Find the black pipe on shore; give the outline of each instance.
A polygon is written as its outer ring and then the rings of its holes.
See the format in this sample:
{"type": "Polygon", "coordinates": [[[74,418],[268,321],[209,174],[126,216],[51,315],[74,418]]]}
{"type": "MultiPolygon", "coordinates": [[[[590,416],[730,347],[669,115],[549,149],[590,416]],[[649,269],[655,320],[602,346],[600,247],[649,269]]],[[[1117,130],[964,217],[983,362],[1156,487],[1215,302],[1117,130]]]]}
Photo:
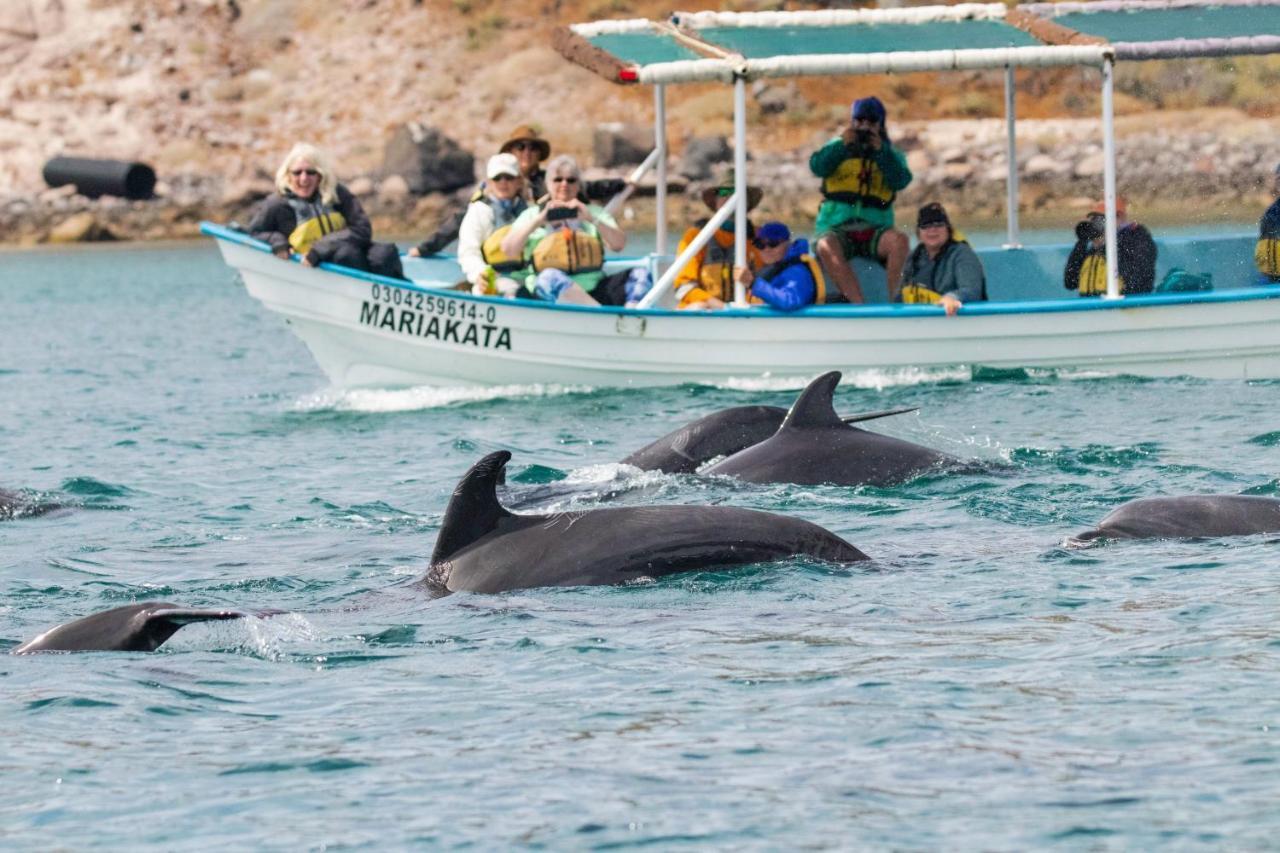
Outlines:
{"type": "Polygon", "coordinates": [[[152,197],[156,181],[155,171],[149,166],[142,163],[72,157],[54,157],[44,164],[43,176],[47,186],[54,187],[73,184],[79,194],[93,199],[103,195],[112,195],[132,199],[148,199],[152,197]]]}

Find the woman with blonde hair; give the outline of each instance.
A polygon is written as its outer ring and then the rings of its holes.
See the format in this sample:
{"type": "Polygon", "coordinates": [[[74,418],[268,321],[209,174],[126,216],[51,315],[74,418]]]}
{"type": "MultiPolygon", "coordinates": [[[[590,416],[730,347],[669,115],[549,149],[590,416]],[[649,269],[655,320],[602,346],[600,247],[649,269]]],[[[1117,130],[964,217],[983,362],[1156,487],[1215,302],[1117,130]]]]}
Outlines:
{"type": "Polygon", "coordinates": [[[338,181],[328,158],[315,146],[299,142],[288,153],[276,173],[276,194],[264,200],[252,218],[247,229],[252,236],[269,244],[274,254],[287,260],[295,254],[305,266],[315,266],[326,262],[398,278],[404,277],[396,245],[373,243],[371,224],[358,199],[338,181]]]}

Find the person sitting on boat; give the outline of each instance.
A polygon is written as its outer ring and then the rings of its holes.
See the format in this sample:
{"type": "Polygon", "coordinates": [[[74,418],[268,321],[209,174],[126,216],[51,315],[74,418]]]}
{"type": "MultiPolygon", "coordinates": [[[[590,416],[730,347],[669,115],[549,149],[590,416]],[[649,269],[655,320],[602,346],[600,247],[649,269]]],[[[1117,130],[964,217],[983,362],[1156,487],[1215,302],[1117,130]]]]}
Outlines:
{"type": "Polygon", "coordinates": [[[304,266],[315,266],[326,262],[397,278],[404,278],[401,263],[396,245],[372,242],[372,225],[357,197],[337,180],[326,156],[312,144],[300,143],[292,148],[278,169],[275,180],[277,193],[265,199],[255,212],[247,228],[251,236],[269,244],[274,254],[287,260],[296,252],[304,266]]]}
{"type": "MultiPolygon", "coordinates": [[[[691,259],[674,279],[674,288],[680,310],[712,310],[724,308],[733,298],[733,275],[735,251],[735,217],[730,217],[723,223],[698,254],[691,259]]],[[[735,191],[735,177],[731,171],[719,185],[708,187],[701,194],[702,201],[714,212],[724,206],[735,191]]],[[[685,231],[677,249],[677,257],[691,244],[708,220],[701,220],[685,231]]],[[[763,262],[760,252],[752,243],[747,246],[747,262],[751,270],[761,269],[763,262]]],[[[761,188],[749,186],[747,190],[747,205],[749,211],[758,205],[763,195],[761,188]]],[[[755,229],[748,220],[748,240],[755,236],[755,229]]]]}
{"type": "Polygon", "coordinates": [[[894,227],[893,203],[897,192],[907,187],[913,178],[903,153],[892,144],[886,129],[886,111],[878,97],[866,97],[853,102],[851,123],[809,158],[812,174],[822,178],[822,201],[815,226],[817,255],[829,280],[835,284],[846,302],[863,303],[861,285],[849,262],[853,257],[864,257],[881,263],[885,269],[891,302],[910,246],[908,236],[894,227]]]}
{"type": "Polygon", "coordinates": [[[940,304],[949,316],[954,316],[964,303],[986,300],[985,275],[981,262],[972,247],[954,228],[944,207],[939,202],[931,202],[919,208],[916,229],[919,242],[906,261],[899,292],[899,301],[909,304],[940,304]]]}
{"type": "Polygon", "coordinates": [[[749,267],[735,266],[735,276],[747,289],[753,303],[763,303],[781,311],[793,311],[812,304],[823,304],[826,300],[826,288],[824,275],[817,260],[810,254],[807,240],[800,238],[793,240],[789,229],[782,222],[772,221],[764,224],[757,230],[754,245],[760,255],[760,270],[753,274],[749,267]]]}
{"type": "MultiPolygon", "coordinates": [[[[532,204],[547,194],[545,172],[541,164],[550,156],[551,150],[550,142],[540,136],[539,131],[533,125],[521,125],[514,129],[500,148],[499,153],[513,155],[519,164],[522,181],[521,194],[528,203],[532,204]]],[[[408,252],[415,257],[435,255],[455,239],[459,238],[462,222],[471,205],[480,200],[486,192],[486,179],[472,193],[465,208],[449,213],[433,233],[421,243],[408,252]]]]}
{"type": "Polygon", "coordinates": [[[1280,283],[1280,165],[1277,165],[1273,173],[1273,191],[1278,198],[1268,207],[1259,223],[1260,236],[1255,248],[1255,261],[1257,268],[1267,283],[1280,283]]]}
{"type": "Polygon", "coordinates": [[[603,271],[605,248],[617,252],[625,248],[626,236],[611,215],[598,205],[584,203],[578,196],[582,175],[575,159],[567,155],[559,155],[550,161],[547,168],[550,196],[545,203],[529,207],[516,220],[501,244],[502,253],[509,257],[525,257],[535,272],[526,278],[525,287],[537,297],[549,301],[585,305],[632,305],[646,293],[651,285],[648,269],[639,267],[606,276],[603,271]]]}
{"type": "Polygon", "coordinates": [[[509,153],[500,153],[490,158],[487,165],[484,191],[479,199],[470,204],[460,227],[457,257],[465,278],[475,294],[500,294],[513,298],[525,276],[519,273],[526,266],[520,253],[511,258],[501,252],[501,242],[509,232],[512,224],[529,207],[521,192],[522,184],[521,169],[516,157],[509,153]]]}
{"type": "MultiPolygon", "coordinates": [[[[1069,290],[1078,290],[1080,296],[1099,296],[1107,293],[1107,274],[1105,240],[1105,204],[1101,200],[1075,228],[1077,242],[1067,260],[1064,273],[1064,286],[1069,290]]],[[[1127,206],[1124,198],[1116,197],[1118,281],[1121,293],[1128,295],[1153,292],[1157,247],[1148,229],[1140,224],[1127,220],[1127,206]]]]}

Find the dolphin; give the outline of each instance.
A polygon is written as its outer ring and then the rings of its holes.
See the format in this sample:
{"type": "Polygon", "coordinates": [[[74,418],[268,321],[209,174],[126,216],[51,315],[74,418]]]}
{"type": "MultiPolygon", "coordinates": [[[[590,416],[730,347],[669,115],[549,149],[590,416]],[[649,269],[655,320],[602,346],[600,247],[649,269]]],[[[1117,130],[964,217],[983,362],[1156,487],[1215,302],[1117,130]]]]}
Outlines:
{"type": "Polygon", "coordinates": [[[51,502],[43,502],[32,498],[21,492],[0,488],[0,520],[10,520],[38,516],[64,508],[62,504],[51,502]]]}
{"type": "Polygon", "coordinates": [[[199,610],[163,602],[152,601],[107,610],[53,628],[14,649],[12,653],[17,655],[41,652],[107,651],[154,651],[185,625],[200,622],[245,618],[250,614],[232,610],[199,610]]]}
{"type": "Polygon", "coordinates": [[[544,515],[516,515],[504,509],[495,493],[511,453],[501,451],[486,455],[468,470],[456,487],[447,508],[424,583],[438,595],[461,591],[492,593],[535,587],[615,584],[687,571],[779,560],[796,554],[840,564],[869,560],[863,552],[823,528],[802,520],[765,512],[728,507],[700,506],[619,507],[544,515]]]}
{"type": "Polygon", "coordinates": [[[1102,539],[1229,537],[1280,531],[1280,500],[1268,497],[1235,495],[1193,495],[1136,499],[1125,503],[1103,518],[1096,528],[1073,537],[1068,541],[1073,544],[1102,539]]]}
{"type": "MultiPolygon", "coordinates": [[[[729,456],[766,439],[776,433],[786,417],[787,411],[781,407],[757,405],[734,407],[718,411],[688,423],[624,458],[621,462],[641,469],[670,473],[691,473],[712,459],[729,456]]],[[[840,416],[843,423],[853,423],[915,411],[917,407],[910,407],[840,416]]]]}
{"type": "Polygon", "coordinates": [[[803,390],[772,437],[746,448],[703,470],[702,474],[731,476],[754,483],[780,482],[807,485],[820,484],[885,486],[903,482],[929,469],[964,465],[961,459],[915,444],[845,424],[834,409],[833,394],[842,374],[834,370],[816,378],[803,390]]]}

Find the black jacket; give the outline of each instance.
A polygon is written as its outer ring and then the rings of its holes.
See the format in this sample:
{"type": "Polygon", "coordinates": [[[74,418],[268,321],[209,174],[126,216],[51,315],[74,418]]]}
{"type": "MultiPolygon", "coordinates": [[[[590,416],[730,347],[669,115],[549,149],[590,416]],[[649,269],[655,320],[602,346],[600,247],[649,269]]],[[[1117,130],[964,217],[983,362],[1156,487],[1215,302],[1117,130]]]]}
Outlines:
{"type": "MultiPolygon", "coordinates": [[[[1117,242],[1118,276],[1124,280],[1123,294],[1152,293],[1154,286],[1157,247],[1148,229],[1137,223],[1130,222],[1120,226],[1117,232],[1117,242]]],[[[1079,240],[1069,255],[1064,272],[1064,286],[1069,290],[1078,290],[1080,273],[1086,258],[1093,253],[1105,253],[1105,246],[1095,249],[1090,240],[1079,240]]]]}
{"type": "MultiPolygon", "coordinates": [[[[326,234],[313,244],[307,254],[307,261],[313,265],[332,261],[344,245],[366,252],[372,242],[372,227],[369,219],[358,199],[342,183],[336,186],[336,199],[329,209],[341,213],[345,222],[344,227],[326,234]]],[[[252,236],[271,245],[273,252],[288,247],[288,236],[299,225],[298,208],[306,209],[311,216],[320,216],[327,208],[319,202],[318,192],[311,200],[300,199],[287,190],[285,194],[276,194],[264,200],[254,214],[247,229],[252,236]]]]}

